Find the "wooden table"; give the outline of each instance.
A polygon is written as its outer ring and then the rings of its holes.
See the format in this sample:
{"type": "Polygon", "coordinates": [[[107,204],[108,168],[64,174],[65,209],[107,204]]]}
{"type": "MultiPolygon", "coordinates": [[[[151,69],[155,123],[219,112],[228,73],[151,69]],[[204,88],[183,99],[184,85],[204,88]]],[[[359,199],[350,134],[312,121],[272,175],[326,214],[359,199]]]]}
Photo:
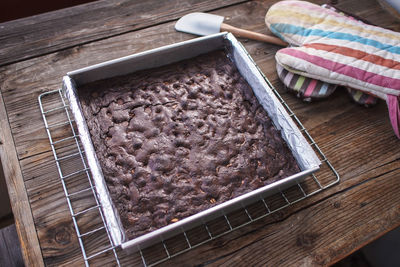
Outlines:
{"type": "MultiPolygon", "coordinates": [[[[225,16],[231,24],[262,33],[267,32],[264,22],[265,12],[275,0],[253,1],[231,0],[195,0],[141,1],[116,0],[96,2],[15,21],[0,24],[0,97],[0,153],[23,253],[27,266],[83,264],[82,256],[39,109],[37,98],[40,94],[60,87],[62,76],[71,70],[156,47],[194,38],[192,35],[175,32],[173,27],[176,19],[189,12],[198,11],[210,12],[225,16]]],[[[386,104],[382,101],[374,108],[364,108],[352,103],[344,91],[335,92],[328,100],[308,104],[283,91],[275,70],[274,54],[279,48],[275,46],[241,39],[241,41],[263,71],[304,124],[341,176],[339,184],[281,211],[270,218],[263,219],[167,261],[166,265],[178,264],[187,265],[221,265],[316,266],[332,264],[389,231],[400,225],[400,141],[395,136],[390,125],[386,104]]],[[[375,0],[358,1],[354,0],[339,0],[339,7],[383,27],[400,31],[400,22],[383,10],[375,0]]],[[[140,257],[121,254],[122,262],[137,265],[141,264],[140,257]]],[[[101,265],[112,264],[102,260],[101,265]]],[[[315,0],[319,5],[325,2],[315,0]]]]}

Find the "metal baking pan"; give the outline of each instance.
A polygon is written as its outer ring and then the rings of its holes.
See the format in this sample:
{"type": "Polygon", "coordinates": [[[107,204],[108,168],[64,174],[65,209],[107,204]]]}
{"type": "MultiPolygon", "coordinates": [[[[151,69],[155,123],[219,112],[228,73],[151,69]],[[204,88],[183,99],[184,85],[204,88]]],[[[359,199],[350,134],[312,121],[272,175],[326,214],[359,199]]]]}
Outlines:
{"type": "Polygon", "coordinates": [[[272,91],[270,83],[266,80],[250,56],[231,33],[221,33],[170,45],[109,61],[70,72],[63,79],[63,88],[68,99],[74,118],[76,122],[88,163],[105,216],[106,223],[115,246],[119,246],[130,251],[141,249],[169,238],[177,234],[204,223],[212,219],[226,214],[238,208],[242,207],[292,185],[300,181],[310,174],[318,170],[321,163],[317,156],[302,134],[272,91]],[[103,79],[135,72],[139,70],[154,68],[200,55],[219,49],[227,49],[234,63],[243,77],[247,80],[259,101],[267,112],[291,150],[300,168],[301,172],[235,198],[169,225],[131,240],[127,240],[117,211],[114,207],[105,182],[90,136],[85,119],[81,110],[78,93],[80,86],[87,83],[103,79]]]}

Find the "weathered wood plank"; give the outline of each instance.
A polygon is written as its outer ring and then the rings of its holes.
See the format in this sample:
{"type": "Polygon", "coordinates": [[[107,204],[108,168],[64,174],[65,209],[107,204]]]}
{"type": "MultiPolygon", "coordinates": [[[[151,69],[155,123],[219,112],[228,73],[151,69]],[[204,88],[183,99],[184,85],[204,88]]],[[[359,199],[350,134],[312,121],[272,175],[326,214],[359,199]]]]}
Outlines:
{"type": "Polygon", "coordinates": [[[0,41],[2,45],[0,49],[0,65],[7,64],[61,50],[70,47],[98,40],[177,19],[187,13],[194,12],[209,11],[233,4],[242,2],[245,0],[190,0],[186,1],[176,0],[159,1],[155,0],[148,1],[112,0],[102,0],[52,12],[0,24],[0,41]]]}
{"type": "Polygon", "coordinates": [[[19,162],[15,148],[14,140],[11,131],[8,120],[3,97],[0,91],[0,157],[4,173],[8,191],[18,233],[21,244],[21,247],[25,263],[29,266],[43,266],[43,262],[40,248],[30,207],[29,199],[28,199],[19,162]]]}
{"type": "MultiPolygon", "coordinates": [[[[43,179],[29,179],[32,195],[30,195],[32,208],[37,212],[38,219],[35,221],[40,239],[43,252],[48,265],[68,264],[70,260],[79,260],[80,256],[78,244],[72,227],[72,223],[68,217],[68,212],[65,201],[62,201],[62,194],[61,187],[58,183],[58,177],[49,175],[47,176],[43,173],[54,173],[55,167],[49,169],[46,165],[42,165],[38,160],[38,166],[31,166],[31,168],[38,169],[34,172],[37,176],[41,171],[43,179]],[[60,236],[65,238],[60,240],[60,236]]],[[[319,199],[323,199],[337,191],[344,190],[354,185],[355,180],[362,184],[362,180],[368,180],[385,173],[390,173],[399,169],[399,160],[368,171],[363,174],[363,179],[358,179],[355,177],[349,177],[350,179],[343,182],[339,185],[313,198],[303,202],[292,208],[282,211],[279,216],[280,220],[284,218],[291,220],[291,214],[302,207],[310,205],[319,199]]],[[[369,190],[373,192],[374,187],[380,190],[371,194],[374,196],[384,195],[391,199],[392,195],[386,195],[386,189],[378,185],[372,185],[369,190]],[[385,194],[380,193],[382,189],[385,194]]],[[[247,232],[253,232],[256,227],[252,226],[245,231],[239,231],[234,239],[247,235],[247,232]]],[[[362,212],[359,216],[370,216],[370,214],[362,212]]],[[[348,223],[346,227],[353,228],[352,224],[348,223]]],[[[379,204],[381,210],[387,207],[379,204]]],[[[393,203],[398,203],[396,199],[392,199],[393,203]]],[[[226,253],[224,249],[221,248],[222,253],[226,253]]],[[[127,260],[123,254],[123,261],[127,260]]],[[[326,214],[320,211],[321,216],[326,214]]],[[[296,222],[291,223],[296,225],[296,222]]],[[[49,160],[42,160],[45,162],[49,160]]]]}
{"type": "MultiPolygon", "coordinates": [[[[374,209],[371,218],[367,209],[360,209],[354,216],[364,222],[378,218],[377,210],[384,210],[388,201],[392,198],[394,206],[400,201],[392,196],[392,192],[386,194],[386,187],[374,182],[381,176],[395,189],[399,186],[394,177],[398,176],[400,148],[399,144],[390,127],[386,108],[383,102],[373,109],[364,109],[349,102],[346,93],[339,92],[334,94],[330,100],[308,104],[303,103],[294,97],[283,93],[285,99],[304,123],[343,178],[339,185],[279,213],[274,221],[282,221],[265,227],[266,222],[252,225],[223,238],[185,254],[168,264],[187,262],[205,264],[211,259],[217,263],[230,263],[240,255],[247,261],[253,263],[250,250],[245,248],[261,244],[265,250],[272,249],[275,256],[278,252],[268,244],[279,237],[289,241],[277,244],[280,249],[288,244],[296,243],[296,239],[291,234],[303,233],[297,224],[319,217],[332,216],[332,209],[328,208],[339,199],[345,206],[342,216],[348,216],[355,207],[346,205],[360,199],[347,193],[363,188],[360,192],[374,200],[374,209]],[[383,195],[382,200],[377,201],[378,195],[383,195]],[[316,209],[309,207],[317,202],[316,209]]],[[[171,22],[74,48],[0,68],[0,87],[3,93],[13,134],[19,157],[37,231],[46,265],[61,265],[82,264],[82,258],[53,159],[36,100],[39,94],[59,85],[62,75],[70,70],[158,46],[192,38],[192,36],[175,32],[171,22]]],[[[256,1],[218,10],[214,13],[230,17],[230,23],[261,32],[266,32],[263,17],[268,7],[273,1],[256,1]]],[[[358,233],[350,219],[344,218],[342,228],[336,233],[342,243],[324,243],[324,233],[335,230],[333,224],[323,228],[310,224],[320,234],[315,242],[326,249],[316,258],[307,258],[310,263],[318,262],[318,257],[334,261],[352,250],[344,248],[350,240],[346,237],[345,232],[358,233]],[[328,250],[336,256],[326,254],[328,250]]],[[[243,40],[245,46],[264,72],[277,88],[281,86],[276,77],[273,55],[277,48],[269,45],[243,40]]],[[[363,9],[359,12],[357,0],[340,1],[342,8],[350,7],[350,12],[368,14],[370,19],[387,26],[397,27],[392,18],[383,15],[373,0],[365,1],[368,12],[363,9]]],[[[380,231],[386,231],[399,221],[393,208],[389,208],[388,213],[384,213],[390,220],[379,229],[372,228],[365,240],[355,239],[352,246],[356,247],[376,237],[380,231]]],[[[132,264],[141,264],[138,258],[121,253],[123,261],[132,264]]],[[[297,255],[302,247],[293,246],[287,250],[297,255]]],[[[314,255],[314,248],[302,252],[298,255],[314,255]]],[[[286,262],[293,263],[297,258],[293,257],[286,262]]],[[[84,184],[79,182],[73,185],[78,188],[84,184]]],[[[305,244],[310,236],[305,235],[305,244]]],[[[330,217],[328,223],[336,220],[330,217]]],[[[257,255],[263,255],[259,249],[257,255]]],[[[331,241],[331,234],[326,240],[331,241]]]]}
{"type": "MultiPolygon", "coordinates": [[[[15,139],[19,158],[23,158],[49,150],[48,144],[41,117],[38,113],[37,96],[42,92],[60,87],[61,79],[66,72],[86,66],[159,46],[189,39],[192,35],[174,32],[173,23],[165,24],[123,35],[94,43],[81,46],[6,67],[0,68],[0,87],[5,97],[12,129],[15,139]],[[30,121],[30,125],[26,125],[26,121],[30,121]]],[[[260,32],[267,32],[263,21],[264,14],[273,1],[251,2],[213,12],[227,17],[233,25],[242,25],[246,28],[260,32]]],[[[244,43],[250,53],[260,65],[267,64],[262,69],[272,81],[277,79],[274,63],[271,59],[278,47],[249,41],[244,43]]],[[[376,10],[374,14],[370,16],[370,20],[380,21],[384,26],[397,25],[392,17],[384,16],[385,20],[380,19],[379,5],[371,0],[365,3],[370,8],[376,10]]],[[[353,7],[357,1],[341,1],[341,3],[349,3],[349,7],[341,7],[356,13],[353,7]]]]}
{"type": "Polygon", "coordinates": [[[384,0],[377,0],[380,4],[384,10],[385,10],[393,16],[400,20],[400,16],[399,12],[384,0]]]}
{"type": "MultiPolygon", "coordinates": [[[[31,172],[32,176],[26,175],[29,170],[23,174],[28,182],[31,177],[45,178],[42,183],[37,183],[37,179],[32,179],[32,189],[30,191],[31,184],[27,183],[28,191],[30,195],[34,212],[34,216],[39,219],[35,221],[38,229],[44,256],[49,255],[47,263],[54,262],[60,264],[60,258],[54,257],[54,250],[52,250],[54,246],[54,242],[47,242],[49,229],[55,229],[45,221],[58,222],[57,218],[62,218],[62,223],[65,223],[65,218],[69,219],[69,213],[64,203],[64,209],[60,208],[59,203],[64,202],[63,195],[60,189],[59,179],[54,168],[54,163],[51,163],[52,155],[48,153],[46,161],[53,167],[53,172],[46,167],[40,165],[38,160],[33,158],[29,162],[41,168],[47,174],[31,172]],[[55,198],[51,197],[44,198],[43,195],[50,196],[55,196],[55,198]],[[36,206],[36,199],[41,203],[36,206]],[[40,186],[49,189],[49,191],[44,190],[40,186]],[[49,207],[55,213],[49,212],[49,207]],[[40,202],[40,198],[46,201],[40,202]],[[56,192],[53,190],[57,188],[56,192]],[[37,185],[40,187],[33,186],[37,185]]],[[[4,86],[5,92],[14,100],[10,101],[11,105],[9,107],[12,112],[16,112],[14,117],[16,122],[17,128],[21,130],[26,137],[31,140],[25,143],[26,147],[32,149],[33,152],[31,156],[36,154],[40,157],[47,154],[43,152],[49,151],[48,141],[42,125],[42,120],[38,112],[38,107],[36,101],[36,97],[41,91],[37,92],[8,89],[14,86],[4,86]],[[29,102],[21,101],[21,98],[29,99],[29,102]],[[41,146],[46,147],[46,151],[40,150],[41,146]],[[27,126],[24,121],[29,121],[32,123],[27,126]],[[12,106],[15,99],[15,110],[12,106]],[[32,148],[37,142],[40,145],[32,148]],[[38,129],[41,134],[36,134],[38,129]]],[[[178,40],[176,38],[177,33],[173,29],[173,25],[171,22],[168,26],[169,35],[167,39],[158,33],[163,31],[161,26],[157,32],[142,30],[149,35],[142,34],[146,37],[141,44],[135,46],[140,50],[144,50],[149,48],[147,43],[149,39],[155,39],[155,36],[161,36],[160,43],[154,42],[154,46],[158,46],[162,44],[166,44],[166,40],[171,43],[178,40]]],[[[38,62],[28,62],[26,66],[20,65],[13,71],[29,71],[30,67],[35,65],[38,62]]],[[[60,75],[55,79],[50,79],[50,85],[56,80],[60,80],[61,76],[56,69],[52,68],[48,71],[54,75],[60,75]]],[[[120,51],[121,45],[120,40],[115,40],[116,47],[115,51],[120,51]]],[[[98,49],[93,49],[90,53],[85,55],[92,59],[91,53],[100,53],[98,49]]],[[[33,84],[37,81],[45,81],[44,77],[35,77],[33,84]]],[[[182,40],[193,37],[189,35],[177,34],[182,36],[182,40]]],[[[132,38],[131,34],[122,44],[125,45],[132,38]]],[[[71,251],[62,246],[58,251],[71,251]]],[[[65,68],[65,58],[59,65],[65,68]]],[[[78,242],[72,242],[76,247],[72,250],[80,252],[76,248],[78,242]]],[[[118,54],[112,55],[107,59],[122,55],[118,54]]],[[[64,59],[65,54],[59,53],[56,57],[62,56],[64,59]]],[[[132,52],[125,48],[124,52],[128,53],[132,52]]],[[[27,86],[31,84],[29,81],[25,81],[27,86]]],[[[78,57],[74,63],[81,61],[78,57]]],[[[45,84],[43,91],[48,89],[45,84]]],[[[57,229],[60,223],[55,223],[57,229]]],[[[142,33],[135,33],[136,37],[142,33]]],[[[97,59],[95,60],[103,61],[104,59],[97,59]]],[[[105,44],[104,49],[109,45],[105,44]]],[[[57,59],[50,61],[57,62],[57,59]]],[[[3,77],[9,76],[6,73],[3,77]]],[[[91,65],[96,62],[90,62],[91,65]]],[[[60,257],[67,259],[69,257],[60,257]]]]}
{"type": "MultiPolygon", "coordinates": [[[[6,101],[13,132],[16,138],[17,151],[20,158],[28,157],[36,153],[41,153],[49,149],[41,118],[38,114],[37,96],[42,92],[57,88],[60,84],[62,76],[68,71],[107,60],[167,44],[192,38],[193,36],[181,33],[176,33],[173,27],[173,23],[169,23],[158,26],[79,47],[5,67],[0,70],[0,82],[6,101]],[[27,128],[26,121],[32,122],[27,128]]],[[[246,28],[261,32],[266,32],[263,17],[271,1],[253,2],[221,10],[214,13],[228,17],[233,25],[242,25],[246,28]],[[252,14],[251,18],[248,14],[252,14]]],[[[275,67],[271,59],[277,47],[259,43],[249,42],[244,44],[258,64],[269,64],[262,69],[272,80],[276,79],[275,67]]],[[[387,16],[385,25],[393,25],[393,19],[387,16]]],[[[380,7],[371,5],[371,8],[380,7]]]]}
{"type": "MultiPolygon", "coordinates": [[[[83,259],[75,230],[57,171],[53,156],[51,152],[47,152],[32,157],[33,160],[25,160],[22,164],[27,179],[26,183],[28,195],[30,199],[32,210],[45,264],[51,266],[56,266],[83,265],[83,259]]],[[[100,215],[95,212],[91,212],[83,216],[78,216],[78,222],[79,230],[84,233],[99,227],[102,225],[100,215]]],[[[86,209],[95,205],[94,199],[89,191],[76,197],[71,197],[72,206],[76,212],[86,209]]],[[[67,189],[71,193],[91,187],[85,174],[81,174],[67,180],[66,179],[67,189]]],[[[89,248],[88,252],[96,249],[95,245],[98,247],[107,245],[106,233],[103,230],[91,236],[94,238],[85,243],[86,249],[89,248]]],[[[105,265],[105,262],[113,263],[113,256],[109,255],[101,260],[100,263],[105,265]]],[[[73,151],[65,150],[66,154],[73,151]]],[[[141,263],[137,258],[136,262],[141,263]]],[[[72,166],[70,171],[74,170],[72,166]]]]}
{"type": "Polygon", "coordinates": [[[48,141],[45,133],[37,99],[38,95],[43,92],[59,88],[61,85],[62,76],[69,71],[106,60],[108,60],[158,46],[176,41],[186,40],[192,37],[187,35],[177,39],[173,28],[173,24],[171,22],[165,27],[160,26],[158,31],[147,29],[134,33],[115,38],[113,42],[104,41],[98,42],[99,46],[90,44],[82,47],[69,50],[66,53],[62,52],[4,67],[3,77],[0,77],[1,83],[1,88],[7,97],[7,106],[12,127],[17,144],[19,157],[23,158],[49,150],[48,141]],[[41,65],[41,72],[36,68],[37,64],[41,65]],[[110,49],[108,53],[104,53],[105,49],[110,49]],[[30,125],[26,125],[26,121],[31,121],[30,125]],[[168,31],[160,36],[161,31],[168,31]],[[153,38],[154,42],[148,43],[153,38]]]}
{"type": "MultiPolygon", "coordinates": [[[[303,205],[309,205],[318,200],[328,196],[336,191],[344,189],[354,185],[362,181],[365,177],[366,173],[373,173],[370,175],[378,175],[391,171],[392,165],[385,165],[377,171],[375,167],[378,161],[384,163],[386,159],[393,161],[400,153],[399,149],[386,152],[387,148],[379,142],[387,143],[390,146],[396,147],[397,140],[392,136],[389,125],[386,131],[380,115],[385,109],[385,105],[379,105],[378,108],[381,112],[370,110],[376,116],[370,116],[370,125],[369,123],[367,129],[363,129],[363,121],[357,122],[359,117],[365,117],[365,110],[358,107],[348,102],[347,95],[338,93],[335,97],[334,105],[340,113],[330,119],[327,123],[316,115],[315,119],[318,123],[312,124],[312,128],[318,129],[322,126],[323,127],[321,131],[329,133],[339,129],[339,123],[344,127],[343,131],[347,131],[352,125],[355,129],[359,127],[362,128],[361,139],[370,140],[362,148],[366,150],[372,150],[376,147],[382,149],[373,153],[377,155],[377,160],[372,162],[367,163],[368,159],[363,158],[359,159],[358,151],[349,152],[345,149],[338,149],[341,143],[351,142],[352,137],[335,139],[331,141],[332,136],[328,134],[322,141],[320,145],[324,146],[324,140],[331,140],[329,144],[323,148],[327,156],[331,159],[333,164],[337,167],[339,172],[345,174],[341,184],[332,189],[321,194],[309,201],[301,203],[303,205]],[[371,139],[369,134],[375,130],[383,132],[382,139],[371,139]],[[352,116],[345,117],[347,124],[337,119],[346,114],[352,114],[352,116]],[[362,168],[359,166],[364,164],[366,166],[362,168]],[[347,161],[354,164],[345,164],[347,161]]],[[[52,160],[52,154],[48,152],[21,161],[22,166],[26,173],[24,173],[25,178],[38,232],[41,237],[41,245],[45,255],[48,253],[48,263],[59,264],[68,259],[63,253],[71,250],[61,246],[55,246],[54,235],[47,234],[52,229],[56,229],[63,228],[69,216],[65,201],[63,205],[63,195],[59,179],[56,174],[55,164],[52,160]],[[55,257],[54,254],[60,254],[60,257],[55,257]]],[[[68,246],[75,246],[74,250],[74,256],[79,257],[79,250],[77,242],[72,239],[68,246]]],[[[326,102],[315,103],[318,107],[317,110],[322,110],[324,105],[326,109],[326,102]]],[[[74,231],[71,226],[69,235],[74,236],[74,231]]],[[[346,136],[346,132],[340,132],[337,136],[346,136]]],[[[285,211],[285,214],[289,214],[295,210],[291,209],[285,211]]],[[[310,112],[310,109],[305,109],[306,114],[310,112]]],[[[323,111],[321,116],[325,115],[323,111]]]]}
{"type": "Polygon", "coordinates": [[[191,265],[229,266],[239,262],[244,265],[251,266],[327,266],[337,261],[383,234],[400,225],[400,197],[398,193],[400,186],[398,179],[400,171],[397,163],[397,168],[379,177],[370,177],[363,183],[306,208],[288,215],[278,222],[269,224],[265,222],[254,223],[241,233],[234,233],[205,245],[200,248],[177,257],[167,262],[166,266],[189,261],[191,265]]]}
{"type": "MultiPolygon", "coordinates": [[[[161,25],[78,47],[4,67],[0,69],[0,87],[7,99],[7,107],[14,136],[15,136],[18,155],[21,159],[49,150],[48,142],[44,129],[37,102],[37,97],[40,93],[61,87],[62,76],[69,71],[123,56],[168,44],[191,39],[193,35],[179,33],[174,30],[174,22],[161,25]],[[30,121],[30,125],[26,125],[26,121],[30,121]]],[[[225,16],[234,16],[229,20],[236,25],[243,25],[248,28],[262,32],[266,32],[263,16],[265,11],[270,4],[257,2],[252,2],[224,9],[215,13],[225,16]],[[246,14],[253,14],[257,16],[257,24],[246,14]]],[[[248,42],[245,47],[262,62],[273,58],[273,53],[278,47],[260,43],[248,42]],[[262,51],[270,51],[266,56],[262,51]]],[[[273,64],[267,74],[272,74],[276,77],[273,64]]]]}
{"type": "MultiPolygon", "coordinates": [[[[303,111],[314,116],[316,123],[312,119],[311,131],[321,131],[313,134],[332,163],[342,175],[342,180],[340,184],[312,198],[302,202],[292,208],[284,210],[280,216],[287,217],[297,210],[326,198],[339,191],[356,186],[364,181],[383,174],[392,172],[400,167],[400,149],[397,139],[392,135],[390,127],[382,122],[381,115],[385,109],[385,105],[379,105],[376,110],[369,110],[369,123],[366,127],[360,118],[365,117],[365,110],[348,102],[347,94],[336,94],[333,106],[339,107],[333,116],[328,120],[323,120],[324,112],[318,117],[318,109],[326,109],[326,102],[315,103],[318,107],[314,115],[310,109],[304,107],[303,111]],[[349,149],[349,146],[360,146],[353,143],[353,134],[357,134],[364,145],[358,149],[349,149]],[[371,139],[371,135],[376,131],[381,132],[380,138],[371,139]],[[346,120],[338,120],[342,116],[346,120]],[[370,151],[374,154],[364,153],[370,151]],[[373,161],[371,155],[375,156],[373,161]],[[333,137],[332,132],[336,132],[333,137]]],[[[68,236],[75,236],[74,232],[54,161],[50,152],[46,152],[23,160],[21,162],[35,222],[46,263],[58,265],[79,257],[79,248],[76,239],[72,238],[62,246],[55,241],[54,229],[69,229],[68,236]],[[74,255],[65,256],[65,253],[74,255]]],[[[74,188],[84,186],[85,182],[74,183],[74,188]]],[[[246,235],[247,231],[243,232],[238,231],[238,236],[246,235]]],[[[376,187],[380,190],[375,194],[380,194],[382,188],[376,187]]],[[[346,227],[352,228],[351,224],[346,227]]]]}

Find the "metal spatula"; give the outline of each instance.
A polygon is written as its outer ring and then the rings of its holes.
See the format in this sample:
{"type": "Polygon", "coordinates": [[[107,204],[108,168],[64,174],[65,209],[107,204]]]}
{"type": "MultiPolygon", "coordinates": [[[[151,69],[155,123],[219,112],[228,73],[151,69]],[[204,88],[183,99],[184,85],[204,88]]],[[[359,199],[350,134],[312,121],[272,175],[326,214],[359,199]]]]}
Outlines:
{"type": "Polygon", "coordinates": [[[186,15],[179,19],[175,25],[175,30],[198,35],[207,35],[216,33],[226,31],[233,33],[236,37],[242,37],[254,40],[275,44],[282,46],[287,46],[288,44],[280,39],[276,37],[262,34],[246,30],[239,28],[223,23],[224,17],[212,14],[205,13],[195,12],[186,15]]]}

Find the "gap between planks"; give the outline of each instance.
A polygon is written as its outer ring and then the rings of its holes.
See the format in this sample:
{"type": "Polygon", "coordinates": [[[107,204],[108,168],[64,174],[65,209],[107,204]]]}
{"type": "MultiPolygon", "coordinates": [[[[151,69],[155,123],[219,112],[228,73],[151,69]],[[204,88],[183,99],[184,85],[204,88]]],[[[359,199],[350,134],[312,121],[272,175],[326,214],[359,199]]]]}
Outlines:
{"type": "Polygon", "coordinates": [[[184,5],[178,0],[160,1],[156,0],[146,1],[132,1],[124,0],[117,2],[102,0],[39,15],[0,24],[0,39],[4,45],[0,50],[0,66],[6,65],[60,51],[76,46],[86,44],[97,41],[161,24],[175,20],[190,12],[207,12],[250,1],[248,0],[213,0],[191,1],[184,5]],[[83,36],[82,31],[82,24],[86,27],[83,36]],[[138,14],[148,13],[145,18],[138,14]],[[179,7],[171,11],[170,6],[179,7]],[[23,36],[25,42],[19,41],[23,36]],[[102,28],[97,25],[104,25],[102,28]]]}

